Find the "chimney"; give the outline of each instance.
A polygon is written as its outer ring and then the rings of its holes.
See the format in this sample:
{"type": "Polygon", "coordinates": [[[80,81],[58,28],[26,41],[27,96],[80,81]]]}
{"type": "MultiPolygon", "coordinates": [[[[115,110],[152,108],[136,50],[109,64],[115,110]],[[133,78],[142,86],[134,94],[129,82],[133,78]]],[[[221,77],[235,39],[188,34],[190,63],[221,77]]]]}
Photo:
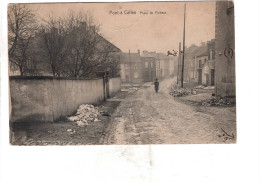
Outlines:
{"type": "Polygon", "coordinates": [[[140,56],[140,49],[137,50],[137,51],[140,56]]]}
{"type": "Polygon", "coordinates": [[[86,29],[86,22],[80,22],[79,29],[83,31],[87,30],[86,29]]]}

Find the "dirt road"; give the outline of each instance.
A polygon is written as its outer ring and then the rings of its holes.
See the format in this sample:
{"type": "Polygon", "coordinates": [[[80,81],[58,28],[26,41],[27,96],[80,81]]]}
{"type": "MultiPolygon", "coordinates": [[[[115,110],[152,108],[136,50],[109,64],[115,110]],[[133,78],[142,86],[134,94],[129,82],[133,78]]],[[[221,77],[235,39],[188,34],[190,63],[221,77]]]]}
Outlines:
{"type": "Polygon", "coordinates": [[[159,93],[155,93],[153,85],[148,88],[138,90],[132,95],[123,100],[114,113],[109,130],[110,131],[104,143],[105,144],[181,144],[214,143],[234,143],[236,140],[223,140],[220,135],[223,135],[223,130],[229,134],[233,133],[236,136],[235,108],[203,108],[192,106],[176,101],[173,97],[168,94],[169,88],[174,81],[172,77],[160,82],[160,88],[159,93]]]}

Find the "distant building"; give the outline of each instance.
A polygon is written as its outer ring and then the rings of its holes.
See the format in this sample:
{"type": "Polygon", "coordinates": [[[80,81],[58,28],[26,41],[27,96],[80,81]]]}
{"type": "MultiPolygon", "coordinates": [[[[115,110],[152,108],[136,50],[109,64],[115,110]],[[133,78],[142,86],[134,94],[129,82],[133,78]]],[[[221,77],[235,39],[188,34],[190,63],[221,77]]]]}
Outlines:
{"type": "Polygon", "coordinates": [[[215,65],[216,67],[215,76],[216,80],[215,87],[215,92],[216,96],[236,96],[235,77],[235,48],[234,25],[234,5],[232,1],[217,1],[216,4],[215,34],[216,42],[216,61],[215,65]]]}
{"type": "Polygon", "coordinates": [[[208,76],[208,66],[206,65],[208,60],[208,57],[207,52],[204,52],[204,53],[195,57],[195,65],[197,72],[196,76],[195,74],[195,79],[199,85],[200,84],[207,85],[208,79],[209,79],[208,76]]]}
{"type": "Polygon", "coordinates": [[[177,60],[177,55],[176,57],[170,56],[165,55],[167,54],[161,53],[151,52],[147,51],[143,51],[142,53],[142,57],[153,57],[155,59],[156,65],[156,78],[164,78],[170,76],[172,76],[174,73],[174,64],[176,58],[177,60]]]}
{"type": "Polygon", "coordinates": [[[206,52],[205,49],[203,53],[199,55],[194,57],[194,62],[195,66],[194,66],[197,71],[196,75],[195,73],[195,79],[193,80],[197,81],[198,84],[201,84],[205,86],[214,86],[215,84],[215,42],[214,38],[213,40],[207,42],[206,52]]]}
{"type": "Polygon", "coordinates": [[[174,58],[166,55],[167,54],[145,51],[144,50],[141,54],[139,49],[137,53],[131,53],[129,50],[129,53],[121,53],[120,58],[120,65],[121,69],[120,73],[122,82],[130,83],[134,83],[149,82],[153,81],[157,78],[163,78],[174,74],[174,58]]]}
{"type": "Polygon", "coordinates": [[[206,76],[206,82],[203,82],[208,86],[215,86],[215,39],[211,39],[213,40],[207,42],[207,48],[208,60],[205,65],[204,68],[205,66],[204,74],[209,74],[207,75],[206,76]]]}
{"type": "Polygon", "coordinates": [[[156,78],[156,59],[152,56],[149,54],[142,54],[141,58],[142,62],[143,81],[146,82],[151,82],[155,80],[156,78]]]}
{"type": "Polygon", "coordinates": [[[142,66],[143,68],[143,63],[141,59],[140,52],[139,50],[138,53],[131,53],[129,50],[129,53],[121,53],[120,56],[120,69],[121,81],[127,83],[140,83],[144,81],[143,76],[143,71],[142,66]]]}
{"type": "MultiPolygon", "coordinates": [[[[192,82],[202,84],[202,67],[205,61],[206,59],[207,61],[207,47],[206,43],[201,44],[203,45],[198,46],[193,44],[185,49],[184,68],[184,81],[188,82],[192,82]]],[[[181,69],[182,61],[180,61],[179,66],[179,81],[181,78],[181,69]]],[[[180,59],[182,60],[182,55],[180,59]]]]}

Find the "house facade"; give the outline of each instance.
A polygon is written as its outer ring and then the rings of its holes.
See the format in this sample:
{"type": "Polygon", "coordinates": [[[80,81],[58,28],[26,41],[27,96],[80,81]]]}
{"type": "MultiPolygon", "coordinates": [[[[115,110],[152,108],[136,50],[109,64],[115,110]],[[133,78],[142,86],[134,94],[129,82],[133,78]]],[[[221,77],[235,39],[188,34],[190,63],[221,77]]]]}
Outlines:
{"type": "Polygon", "coordinates": [[[216,80],[215,75],[215,39],[211,39],[213,40],[207,42],[207,46],[208,58],[207,64],[204,66],[207,66],[207,70],[204,70],[209,72],[207,72],[208,76],[208,80],[206,82],[208,87],[209,86],[215,86],[215,78],[216,80]]]}
{"type": "Polygon", "coordinates": [[[202,84],[205,85],[207,81],[206,75],[209,73],[207,73],[208,71],[208,67],[207,65],[208,57],[206,53],[205,51],[205,53],[195,57],[195,66],[196,70],[195,79],[198,84],[202,84]]]}
{"type": "Polygon", "coordinates": [[[129,50],[129,53],[120,53],[120,71],[121,81],[124,83],[140,83],[144,81],[143,76],[143,63],[141,59],[140,53],[139,51],[136,53],[131,53],[129,50]]]}
{"type": "Polygon", "coordinates": [[[215,84],[215,41],[214,39],[212,40],[207,42],[207,51],[202,54],[203,55],[197,56],[196,56],[197,74],[197,78],[198,84],[200,84],[206,86],[214,86],[215,84]]]}
{"type": "Polygon", "coordinates": [[[143,77],[143,81],[146,82],[151,82],[155,80],[156,78],[156,59],[153,57],[147,57],[149,56],[145,57],[144,54],[141,58],[142,62],[142,67],[143,77]]]}
{"type": "MultiPolygon", "coordinates": [[[[191,45],[191,46],[185,49],[184,68],[184,81],[188,82],[201,83],[202,83],[202,67],[205,61],[206,59],[207,61],[207,47],[205,43],[203,43],[203,44],[199,46],[195,45],[191,45]]],[[[182,59],[182,53],[180,58],[179,65],[179,80],[181,79],[181,75],[182,59]]]]}
{"type": "Polygon", "coordinates": [[[216,71],[215,95],[223,97],[228,96],[232,97],[236,96],[235,69],[235,48],[234,25],[234,5],[232,1],[217,1],[216,4],[215,34],[216,42],[216,53],[215,57],[216,61],[215,65],[216,67],[216,71]]]}
{"type": "Polygon", "coordinates": [[[214,86],[215,84],[215,41],[213,38],[212,40],[207,42],[207,43],[197,47],[194,47],[191,52],[191,48],[187,49],[190,51],[188,55],[190,55],[185,58],[185,62],[189,65],[188,70],[188,72],[186,72],[188,79],[186,78],[189,82],[193,82],[201,85],[208,86],[214,86]]]}
{"type": "Polygon", "coordinates": [[[167,56],[166,54],[146,51],[142,51],[142,53],[141,54],[139,49],[136,53],[131,53],[130,51],[127,53],[121,53],[120,60],[120,66],[121,70],[120,73],[121,77],[121,81],[127,83],[134,83],[151,82],[155,80],[157,78],[162,78],[173,75],[174,73],[174,58],[172,57],[167,56]]]}
{"type": "Polygon", "coordinates": [[[158,78],[164,78],[170,76],[172,76],[174,73],[174,63],[176,59],[177,61],[177,55],[176,57],[170,56],[165,55],[167,54],[161,53],[151,52],[147,51],[143,51],[141,56],[144,57],[153,57],[155,60],[155,69],[156,69],[155,73],[155,77],[158,78]]]}

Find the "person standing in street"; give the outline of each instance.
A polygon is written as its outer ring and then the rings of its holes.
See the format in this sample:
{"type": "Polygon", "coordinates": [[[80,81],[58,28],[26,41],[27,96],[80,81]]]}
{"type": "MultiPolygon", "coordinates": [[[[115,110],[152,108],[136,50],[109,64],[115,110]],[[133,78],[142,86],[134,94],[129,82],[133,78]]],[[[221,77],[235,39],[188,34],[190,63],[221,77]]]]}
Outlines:
{"type": "Polygon", "coordinates": [[[157,78],[154,83],[155,87],[155,89],[156,93],[158,93],[159,87],[159,82],[157,78]]]}

